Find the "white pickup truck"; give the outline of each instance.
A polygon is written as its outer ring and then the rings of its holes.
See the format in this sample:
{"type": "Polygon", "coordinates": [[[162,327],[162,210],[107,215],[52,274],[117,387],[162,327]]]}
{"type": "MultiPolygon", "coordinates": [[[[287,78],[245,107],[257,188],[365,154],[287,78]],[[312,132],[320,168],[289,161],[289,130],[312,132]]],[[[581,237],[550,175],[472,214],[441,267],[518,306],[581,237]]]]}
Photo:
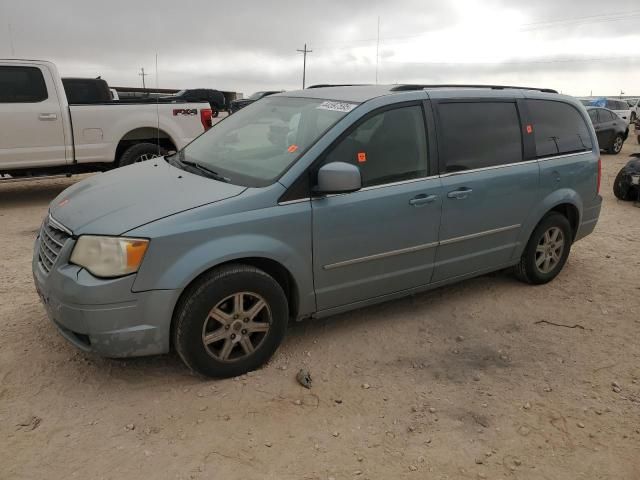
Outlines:
{"type": "Polygon", "coordinates": [[[7,174],[13,177],[95,171],[126,165],[179,149],[211,126],[211,110],[209,103],[130,103],[118,101],[95,104],[69,105],[62,82],[55,65],[46,61],[0,59],[0,177],[7,174]]]}

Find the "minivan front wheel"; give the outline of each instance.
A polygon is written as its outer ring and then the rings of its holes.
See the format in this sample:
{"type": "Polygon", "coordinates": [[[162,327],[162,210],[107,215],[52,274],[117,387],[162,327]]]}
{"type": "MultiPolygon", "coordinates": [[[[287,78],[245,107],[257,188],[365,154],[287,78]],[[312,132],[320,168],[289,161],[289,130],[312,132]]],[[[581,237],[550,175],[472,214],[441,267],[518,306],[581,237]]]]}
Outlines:
{"type": "Polygon", "coordinates": [[[238,264],[225,266],[207,273],[186,291],[174,314],[174,345],[181,358],[189,368],[203,375],[219,378],[237,376],[257,368],[268,361],[284,338],[289,315],[287,299],[280,285],[264,271],[251,266],[238,264]]]}
{"type": "Polygon", "coordinates": [[[571,227],[566,217],[560,213],[552,212],[544,217],[535,229],[529,240],[519,263],[516,267],[516,274],[521,280],[531,284],[544,284],[554,279],[562,269],[568,257],[573,237],[571,227]]]}

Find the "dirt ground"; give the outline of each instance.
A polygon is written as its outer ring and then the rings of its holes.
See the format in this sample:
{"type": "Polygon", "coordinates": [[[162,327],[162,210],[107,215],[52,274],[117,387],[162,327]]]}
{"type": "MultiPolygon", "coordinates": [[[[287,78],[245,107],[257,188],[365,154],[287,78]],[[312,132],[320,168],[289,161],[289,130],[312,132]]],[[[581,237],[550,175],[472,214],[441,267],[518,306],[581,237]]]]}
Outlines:
{"type": "Polygon", "coordinates": [[[611,190],[614,177],[631,153],[640,151],[633,137],[619,156],[603,155],[603,210],[595,233],[574,246],[567,265],[555,282],[540,287],[524,286],[504,271],[405,299],[323,320],[295,324],[270,364],[253,374],[234,380],[210,381],[190,374],[175,355],[118,361],[83,354],[67,343],[49,322],[34,290],[30,268],[33,240],[50,199],[79,178],[0,184],[0,243],[4,258],[0,273],[0,479],[396,479],[639,479],[640,471],[640,207],[614,199],[611,190]],[[308,368],[315,382],[309,391],[294,381],[299,368],[308,368]],[[541,320],[577,327],[550,326],[541,320]]]}

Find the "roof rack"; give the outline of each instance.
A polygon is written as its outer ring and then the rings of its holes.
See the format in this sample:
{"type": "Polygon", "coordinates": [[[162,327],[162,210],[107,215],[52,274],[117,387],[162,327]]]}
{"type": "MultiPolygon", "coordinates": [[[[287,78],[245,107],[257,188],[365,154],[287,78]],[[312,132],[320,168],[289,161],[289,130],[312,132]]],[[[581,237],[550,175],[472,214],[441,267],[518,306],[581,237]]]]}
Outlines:
{"type": "Polygon", "coordinates": [[[372,85],[370,84],[315,84],[317,85],[312,85],[305,88],[308,89],[323,88],[330,87],[336,87],[357,86],[363,86],[372,85]]]}
{"type": "Polygon", "coordinates": [[[485,89],[500,90],[512,89],[521,90],[533,90],[548,93],[558,93],[556,90],[547,88],[520,87],[516,86],[496,85],[458,84],[400,84],[391,88],[391,91],[407,91],[428,89],[445,88],[485,89]]]}

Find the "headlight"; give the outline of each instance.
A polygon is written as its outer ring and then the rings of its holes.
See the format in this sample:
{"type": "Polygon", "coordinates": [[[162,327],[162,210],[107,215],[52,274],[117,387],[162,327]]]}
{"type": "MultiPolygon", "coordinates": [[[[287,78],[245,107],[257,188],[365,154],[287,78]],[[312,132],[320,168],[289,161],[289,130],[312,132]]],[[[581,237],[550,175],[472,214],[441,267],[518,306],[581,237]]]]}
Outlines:
{"type": "Polygon", "coordinates": [[[71,263],[81,266],[97,277],[117,277],[137,272],[147,249],[149,241],[144,239],[82,235],[78,240],[74,247],[70,260],[71,263]]]}

